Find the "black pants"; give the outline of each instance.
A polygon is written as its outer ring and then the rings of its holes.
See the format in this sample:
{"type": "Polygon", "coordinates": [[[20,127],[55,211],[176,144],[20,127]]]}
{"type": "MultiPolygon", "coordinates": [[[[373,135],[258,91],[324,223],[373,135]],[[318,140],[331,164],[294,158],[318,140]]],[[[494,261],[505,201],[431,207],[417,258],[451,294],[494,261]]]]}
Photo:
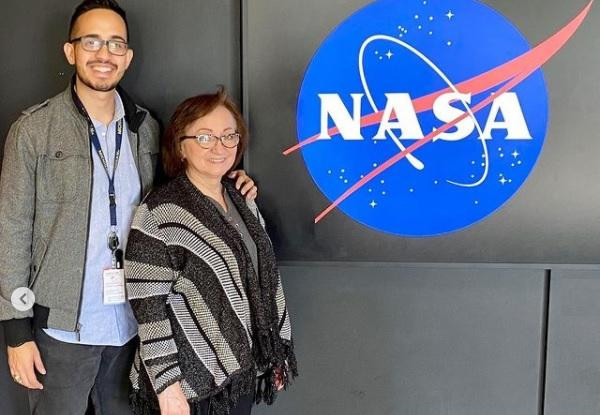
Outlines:
{"type": "Polygon", "coordinates": [[[30,413],[34,415],[82,415],[86,413],[89,396],[93,402],[95,415],[130,415],[129,398],[130,385],[128,377],[137,343],[137,337],[122,347],[106,346],[95,346],[72,344],[59,341],[46,334],[41,330],[36,330],[35,337],[47,374],[43,375],[38,374],[38,378],[43,385],[44,390],[28,390],[30,413]]]}

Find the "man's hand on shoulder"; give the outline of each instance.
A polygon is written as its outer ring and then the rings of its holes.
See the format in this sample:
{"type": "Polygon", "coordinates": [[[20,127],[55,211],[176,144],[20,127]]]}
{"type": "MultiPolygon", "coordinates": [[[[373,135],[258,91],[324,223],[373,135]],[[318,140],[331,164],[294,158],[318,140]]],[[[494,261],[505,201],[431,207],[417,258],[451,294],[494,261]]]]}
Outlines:
{"type": "Polygon", "coordinates": [[[248,176],[244,170],[236,170],[229,173],[228,177],[236,180],[235,186],[246,199],[251,202],[255,200],[257,196],[258,190],[257,186],[252,178],[248,176]]]}

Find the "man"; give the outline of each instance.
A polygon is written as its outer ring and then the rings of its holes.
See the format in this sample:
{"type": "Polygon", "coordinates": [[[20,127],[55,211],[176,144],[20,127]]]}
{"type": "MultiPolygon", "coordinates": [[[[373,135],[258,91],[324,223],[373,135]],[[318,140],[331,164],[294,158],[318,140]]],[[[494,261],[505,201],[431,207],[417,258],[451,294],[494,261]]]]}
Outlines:
{"type": "MultiPolygon", "coordinates": [[[[85,0],[77,7],[71,20],[68,42],[64,44],[65,56],[76,72],[72,82],[64,92],[26,111],[12,126],[7,137],[0,181],[0,318],[3,322],[10,370],[14,381],[29,389],[30,412],[37,414],[83,415],[90,395],[96,414],[128,414],[128,374],[131,364],[137,327],[125,295],[121,261],[133,210],[152,185],[159,153],[157,124],[146,110],[136,105],[118,85],[133,58],[133,50],[128,47],[128,27],[125,13],[114,0],[85,0]],[[35,295],[33,309],[15,308],[13,292],[22,287],[31,289],[35,295]]],[[[257,190],[244,172],[237,172],[238,186],[247,197],[254,198],[257,190]]]]}

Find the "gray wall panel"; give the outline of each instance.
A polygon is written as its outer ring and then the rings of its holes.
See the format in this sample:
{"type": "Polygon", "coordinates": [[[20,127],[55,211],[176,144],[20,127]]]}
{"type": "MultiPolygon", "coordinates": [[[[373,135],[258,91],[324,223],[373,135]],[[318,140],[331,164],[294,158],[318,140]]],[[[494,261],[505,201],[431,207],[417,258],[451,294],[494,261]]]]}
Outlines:
{"type": "Polygon", "coordinates": [[[572,269],[553,272],[550,293],[550,307],[548,336],[548,355],[545,415],[562,415],[566,414],[595,415],[600,412],[600,321],[598,317],[600,313],[600,275],[598,271],[572,269]]]}
{"type": "Polygon", "coordinates": [[[284,266],[282,272],[291,315],[301,375],[289,391],[283,394],[272,408],[259,407],[256,413],[375,415],[395,414],[434,415],[535,415],[537,411],[544,271],[534,269],[444,268],[383,265],[340,265],[326,266],[309,264],[301,266],[284,266]]]}
{"type": "Polygon", "coordinates": [[[178,0],[174,2],[167,2],[159,0],[123,0],[119,2],[127,10],[132,28],[131,34],[136,53],[133,64],[124,81],[124,85],[137,98],[154,111],[166,123],[177,105],[185,98],[205,92],[214,91],[219,84],[223,84],[237,101],[240,97],[240,34],[239,27],[240,13],[239,0],[178,0]]]}

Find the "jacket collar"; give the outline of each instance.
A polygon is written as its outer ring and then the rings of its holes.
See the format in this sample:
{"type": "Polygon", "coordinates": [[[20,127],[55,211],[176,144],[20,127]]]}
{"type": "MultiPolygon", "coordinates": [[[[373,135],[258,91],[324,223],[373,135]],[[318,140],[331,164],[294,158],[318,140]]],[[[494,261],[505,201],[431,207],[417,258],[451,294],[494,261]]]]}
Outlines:
{"type": "MultiPolygon", "coordinates": [[[[137,133],[139,128],[146,116],[146,112],[138,109],[136,105],[127,93],[119,86],[117,86],[117,91],[122,100],[125,113],[125,119],[130,131],[137,133]]],[[[75,76],[74,74],[69,87],[70,88],[72,101],[79,113],[87,119],[88,116],[84,106],[75,91],[75,76]]]]}

